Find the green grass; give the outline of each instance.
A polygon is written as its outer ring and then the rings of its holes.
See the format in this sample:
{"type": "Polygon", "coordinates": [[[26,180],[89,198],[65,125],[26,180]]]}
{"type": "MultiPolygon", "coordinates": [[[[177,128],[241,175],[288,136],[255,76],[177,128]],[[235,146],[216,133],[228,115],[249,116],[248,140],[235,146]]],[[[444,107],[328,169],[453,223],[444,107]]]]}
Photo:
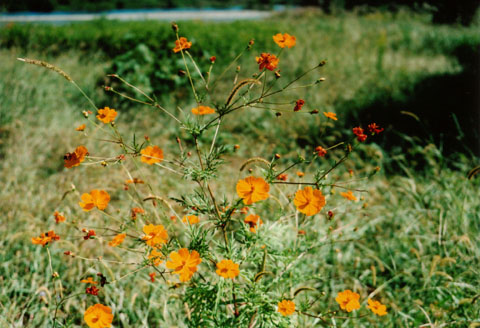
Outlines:
{"type": "MultiPolygon", "coordinates": [[[[67,234],[67,226],[55,227],[52,214],[56,210],[63,211],[69,220],[81,221],[81,226],[94,227],[102,218],[97,214],[87,215],[78,209],[78,193],[100,186],[112,194],[113,213],[127,216],[132,204],[122,189],[125,174],[120,166],[82,166],[73,170],[63,169],[61,156],[84,143],[94,156],[116,154],[116,149],[76,132],[74,128],[84,122],[82,113],[89,105],[71,84],[52,72],[15,61],[20,56],[46,59],[68,72],[99,106],[105,105],[119,109],[118,126],[128,137],[148,135],[167,152],[176,151],[175,136],[186,136],[167,118],[149,108],[112,104],[96,84],[110,64],[109,52],[97,48],[101,39],[114,44],[120,50],[128,47],[121,38],[128,29],[132,43],[144,41],[154,52],[171,48],[172,38],[167,24],[115,23],[110,30],[78,29],[78,25],[62,27],[14,27],[29,32],[23,36],[27,43],[22,50],[19,42],[0,52],[0,124],[2,136],[0,147],[0,215],[0,278],[3,288],[0,297],[0,327],[48,327],[54,306],[48,259],[45,249],[31,245],[29,238],[54,227],[62,237],[67,234]],[[57,46],[58,51],[41,51],[50,43],[57,46]],[[62,200],[62,195],[72,189],[72,183],[77,189],[62,200]],[[80,43],[93,42],[81,51],[80,43]]],[[[479,289],[480,204],[478,177],[468,181],[465,174],[478,160],[458,153],[454,161],[444,159],[435,145],[412,145],[407,151],[423,158],[424,170],[418,173],[406,153],[391,155],[373,142],[360,148],[331,178],[349,180],[348,168],[360,177],[381,166],[394,162],[399,171],[386,175],[381,172],[370,179],[356,182],[353,187],[369,190],[360,202],[345,204],[337,190],[328,196],[327,205],[336,214],[331,222],[320,214],[306,225],[308,241],[318,246],[318,256],[300,259],[289,272],[297,283],[314,287],[318,293],[304,292],[301,300],[319,297],[314,308],[319,314],[336,308],[335,293],[344,288],[356,288],[364,297],[374,291],[388,307],[389,315],[383,318],[369,317],[351,320],[336,320],[336,325],[344,327],[415,327],[430,323],[438,326],[475,327],[480,316],[479,289]]],[[[319,88],[295,90],[287,99],[305,95],[308,109],[333,110],[343,120],[348,111],[359,109],[388,94],[393,97],[408,97],[408,92],[418,81],[433,75],[458,72],[462,69],[451,52],[460,44],[478,44],[476,29],[430,25],[424,16],[377,14],[365,16],[297,16],[295,24],[283,17],[269,22],[242,22],[223,24],[191,23],[180,24],[182,33],[195,41],[199,56],[217,55],[221,67],[253,37],[257,40],[254,49],[241,59],[242,76],[247,77],[257,69],[252,57],[264,49],[275,50],[270,38],[277,31],[288,31],[297,36],[299,45],[281,56],[286,68],[281,71],[285,81],[322,59],[329,60],[319,76],[327,77],[319,88]]],[[[222,183],[214,186],[214,190],[231,195],[234,182],[242,175],[238,170],[245,159],[254,156],[270,157],[278,151],[284,159],[309,152],[309,147],[299,147],[303,139],[306,145],[329,141],[313,133],[325,121],[309,114],[274,116],[274,111],[249,110],[234,115],[219,136],[219,144],[241,144],[241,150],[227,155],[228,167],[222,171],[222,183]]],[[[177,296],[183,291],[161,281],[151,285],[146,271],[106,287],[100,300],[114,306],[115,327],[184,327],[186,323],[184,308],[177,296]]],[[[51,247],[54,271],[59,273],[66,293],[82,293],[80,278],[102,271],[112,281],[133,268],[68,258],[61,254],[67,249],[86,257],[102,256],[106,259],[134,260],[119,250],[98,247],[96,241],[83,242],[82,233],[69,231],[68,236],[51,247]]],[[[271,252],[286,252],[295,243],[294,224],[283,218],[278,223],[278,211],[273,200],[264,210],[265,225],[258,233],[271,252]]],[[[142,168],[140,173],[154,182],[155,194],[174,198],[190,188],[172,175],[142,168]]],[[[73,326],[82,324],[82,312],[93,301],[84,295],[67,301],[59,314],[71,318],[73,326]]],[[[168,94],[165,106],[189,108],[192,99],[182,100],[178,95],[168,94]]],[[[313,318],[295,316],[291,325],[299,327],[319,326],[313,318]]],[[[224,94],[233,86],[226,82],[219,91],[224,94]]],[[[339,133],[334,126],[327,126],[328,135],[339,133]]],[[[294,193],[294,188],[284,190],[286,195],[294,193]]],[[[165,50],[159,58],[172,56],[165,50]]],[[[86,131],[95,138],[99,131],[86,131]]],[[[260,174],[260,169],[254,166],[254,173],[260,174]]]]}

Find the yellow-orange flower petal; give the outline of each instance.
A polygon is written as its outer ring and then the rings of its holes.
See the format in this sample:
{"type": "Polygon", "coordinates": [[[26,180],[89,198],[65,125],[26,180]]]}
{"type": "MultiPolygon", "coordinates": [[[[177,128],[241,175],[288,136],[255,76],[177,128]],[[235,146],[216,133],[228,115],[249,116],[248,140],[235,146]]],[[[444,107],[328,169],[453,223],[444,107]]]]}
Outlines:
{"type": "Polygon", "coordinates": [[[296,40],[295,36],[293,36],[287,33],[284,33],[283,35],[280,33],[279,33],[273,36],[274,43],[275,42],[280,48],[284,48],[286,47],[291,48],[296,45],[296,40]]]}
{"type": "Polygon", "coordinates": [[[190,111],[195,115],[204,115],[211,114],[215,113],[215,109],[212,108],[207,106],[199,106],[194,108],[190,111]]]}
{"type": "Polygon", "coordinates": [[[104,210],[107,207],[110,200],[110,196],[106,191],[102,190],[92,190],[89,194],[85,193],[81,195],[81,199],[82,201],[78,203],[82,208],[85,211],[89,211],[96,207],[100,210],[104,210]]]}
{"type": "Polygon", "coordinates": [[[383,316],[387,314],[386,308],[387,307],[378,301],[375,301],[371,299],[368,299],[368,304],[367,308],[368,308],[375,314],[379,316],[383,316]]]}
{"type": "Polygon", "coordinates": [[[156,225],[150,224],[143,227],[143,231],[146,235],[141,239],[145,240],[146,244],[152,247],[160,247],[167,242],[168,238],[168,234],[163,225],[156,225]]]}
{"type": "Polygon", "coordinates": [[[239,269],[239,264],[234,263],[232,260],[222,260],[216,264],[217,268],[216,273],[220,276],[224,278],[228,278],[233,279],[238,276],[240,272],[239,269]]]}
{"type": "Polygon", "coordinates": [[[256,215],[252,214],[250,215],[249,215],[244,219],[244,223],[248,224],[250,227],[250,231],[253,233],[255,233],[257,228],[263,224],[263,222],[259,216],[260,215],[256,215]]]}
{"type": "Polygon", "coordinates": [[[53,241],[59,240],[61,238],[52,230],[51,230],[46,233],[41,233],[39,237],[35,237],[31,238],[32,245],[33,244],[35,244],[44,246],[53,241]]]}
{"type": "Polygon", "coordinates": [[[163,151],[160,147],[156,146],[149,146],[143,149],[142,149],[140,153],[142,154],[141,159],[141,161],[150,165],[161,162],[164,158],[163,151]]]}
{"type": "Polygon", "coordinates": [[[340,192],[340,195],[345,198],[349,200],[356,201],[357,201],[357,199],[354,195],[351,190],[346,191],[348,192],[340,192]]]}
{"type": "Polygon", "coordinates": [[[115,247],[123,243],[124,240],[126,236],[125,232],[120,234],[116,235],[113,240],[108,243],[109,245],[110,246],[115,247]]]}
{"type": "Polygon", "coordinates": [[[323,113],[327,118],[337,121],[338,119],[335,113],[331,112],[323,112],[323,113]]]}
{"type": "Polygon", "coordinates": [[[153,248],[148,257],[148,260],[151,260],[155,266],[156,266],[160,265],[163,261],[163,254],[155,248],[153,248]]]}
{"type": "Polygon", "coordinates": [[[81,125],[76,128],[76,131],[84,131],[86,127],[86,125],[84,124],[81,125]]]}
{"type": "Polygon", "coordinates": [[[66,221],[66,220],[65,216],[64,216],[57,211],[55,211],[54,213],[54,217],[57,224],[58,223],[66,221]]]}
{"type": "Polygon", "coordinates": [[[190,225],[199,223],[200,220],[199,219],[196,215],[190,215],[188,216],[184,216],[182,220],[182,222],[187,223],[187,221],[190,225]]]}
{"type": "Polygon", "coordinates": [[[291,300],[282,300],[282,301],[278,303],[278,312],[282,314],[283,316],[287,316],[292,315],[295,311],[295,303],[291,300]]]}
{"type": "Polygon", "coordinates": [[[279,60],[276,56],[269,53],[261,53],[260,57],[256,57],[256,61],[259,65],[259,70],[267,69],[271,71],[275,70],[278,65],[279,61],[279,60]]]}
{"type": "Polygon", "coordinates": [[[269,186],[264,179],[251,176],[244,179],[238,181],[236,186],[236,190],[239,197],[242,198],[245,205],[250,205],[256,202],[267,199],[269,196],[269,191],[270,187],[269,186]]]}
{"type": "Polygon", "coordinates": [[[166,262],[166,267],[173,270],[173,274],[178,274],[181,282],[185,282],[190,280],[193,275],[197,270],[197,267],[202,261],[197,251],[193,250],[190,252],[187,248],[183,248],[176,252],[171,252],[169,256],[171,260],[166,262]]]}
{"type": "Polygon", "coordinates": [[[89,277],[86,279],[81,280],[81,283],[85,283],[95,285],[98,283],[95,281],[94,281],[92,277],[89,277]]]}
{"type": "Polygon", "coordinates": [[[95,117],[105,124],[113,122],[117,115],[117,111],[116,113],[115,109],[111,109],[108,107],[104,107],[106,108],[100,109],[98,111],[98,115],[95,117]]]}
{"type": "Polygon", "coordinates": [[[296,192],[294,200],[294,204],[298,211],[308,216],[316,215],[325,205],[325,198],[321,191],[317,189],[313,189],[312,187],[308,186],[303,189],[296,192]]]}
{"type": "Polygon", "coordinates": [[[353,292],[350,290],[346,290],[338,293],[336,298],[335,299],[336,301],[339,305],[342,310],[346,310],[348,312],[359,309],[360,307],[359,298],[360,300],[360,295],[357,293],[353,292]]]}
{"type": "Polygon", "coordinates": [[[86,147],[82,146],[80,146],[76,148],[74,152],[65,154],[64,157],[64,166],[67,168],[71,168],[80,165],[80,163],[84,161],[86,155],[87,156],[88,155],[88,151],[86,147]]]}
{"type": "Polygon", "coordinates": [[[96,304],[91,306],[85,311],[84,315],[84,319],[87,324],[90,328],[106,328],[110,327],[113,320],[113,316],[111,308],[107,306],[100,304],[96,304]]]}

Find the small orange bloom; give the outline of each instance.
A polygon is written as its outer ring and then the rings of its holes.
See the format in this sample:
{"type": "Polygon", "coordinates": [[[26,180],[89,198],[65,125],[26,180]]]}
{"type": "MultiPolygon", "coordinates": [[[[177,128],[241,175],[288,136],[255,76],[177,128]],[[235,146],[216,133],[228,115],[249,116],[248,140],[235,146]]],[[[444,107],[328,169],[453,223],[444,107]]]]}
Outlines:
{"type": "Polygon", "coordinates": [[[321,191],[317,189],[313,189],[312,187],[308,186],[303,189],[296,192],[294,200],[294,203],[298,211],[308,216],[316,215],[325,205],[325,198],[321,191]]]}
{"type": "Polygon", "coordinates": [[[360,302],[359,304],[360,295],[357,293],[353,292],[350,290],[346,290],[338,293],[336,298],[335,299],[338,304],[339,304],[341,309],[346,311],[349,312],[360,308],[360,302]]]}
{"type": "Polygon", "coordinates": [[[113,320],[113,316],[111,308],[107,306],[100,304],[96,304],[91,306],[85,311],[84,315],[84,319],[87,324],[90,328],[106,328],[110,327],[113,320]]]}
{"type": "Polygon", "coordinates": [[[84,131],[86,127],[86,125],[84,124],[81,125],[76,128],[76,131],[84,131]]]}
{"type": "Polygon", "coordinates": [[[95,281],[94,281],[92,277],[89,277],[86,279],[81,280],[81,283],[85,283],[94,285],[99,284],[95,281]]]}
{"type": "Polygon", "coordinates": [[[80,165],[80,163],[84,161],[86,155],[87,156],[88,156],[88,152],[87,148],[83,146],[80,146],[76,148],[74,152],[70,153],[66,153],[64,156],[64,166],[67,168],[71,168],[80,165]]]}
{"type": "Polygon", "coordinates": [[[144,181],[138,178],[134,178],[131,180],[126,180],[125,183],[128,184],[132,183],[137,184],[144,184],[144,181]]]}
{"type": "Polygon", "coordinates": [[[137,214],[144,214],[145,212],[146,211],[141,208],[135,207],[131,209],[131,216],[132,220],[136,220],[137,216],[137,214]]]}
{"type": "Polygon", "coordinates": [[[357,140],[360,142],[364,142],[367,138],[367,136],[364,132],[363,128],[359,127],[354,127],[352,130],[355,135],[357,136],[357,140]]]}
{"type": "Polygon", "coordinates": [[[217,268],[216,273],[220,276],[224,278],[228,278],[233,279],[238,276],[240,272],[239,269],[239,264],[234,263],[232,260],[222,260],[216,264],[217,268]]]}
{"type": "Polygon", "coordinates": [[[67,221],[66,220],[66,218],[57,211],[54,212],[54,217],[57,224],[61,222],[67,221]]]}
{"type": "Polygon", "coordinates": [[[190,111],[195,115],[204,115],[211,114],[215,113],[215,109],[212,108],[207,106],[199,106],[194,108],[190,111]]]}
{"type": "Polygon", "coordinates": [[[279,62],[279,59],[274,55],[272,55],[268,53],[261,53],[260,57],[256,57],[256,60],[259,65],[259,70],[267,69],[271,71],[275,70],[279,62]]]}
{"type": "Polygon", "coordinates": [[[300,176],[300,178],[304,176],[305,175],[304,172],[298,171],[296,172],[298,173],[296,173],[299,178],[300,176]]]}
{"type": "Polygon", "coordinates": [[[295,304],[293,301],[289,300],[282,300],[282,301],[278,303],[278,312],[282,314],[283,316],[287,316],[292,315],[295,311],[295,304]]]}
{"type": "Polygon", "coordinates": [[[257,228],[263,224],[263,222],[258,215],[250,214],[252,215],[248,215],[244,220],[244,223],[248,224],[250,227],[250,231],[253,233],[255,233],[257,228]]]}
{"type": "Polygon", "coordinates": [[[99,289],[95,286],[91,286],[86,288],[86,294],[95,295],[93,296],[98,296],[99,289]]]}
{"type": "Polygon", "coordinates": [[[382,133],[380,132],[384,131],[384,128],[382,128],[375,123],[371,123],[370,125],[369,123],[367,127],[368,129],[372,135],[382,133]]]}
{"type": "Polygon", "coordinates": [[[287,181],[288,177],[288,175],[284,173],[279,175],[275,178],[278,180],[283,181],[287,181]]]}
{"type": "Polygon", "coordinates": [[[81,199],[82,201],[78,203],[82,208],[85,211],[89,211],[96,207],[100,210],[104,210],[107,206],[110,200],[110,196],[106,191],[102,190],[92,190],[89,194],[87,193],[82,194],[81,199]]]}
{"type": "Polygon", "coordinates": [[[163,151],[160,147],[156,146],[149,146],[143,149],[142,149],[140,153],[142,154],[141,158],[141,162],[148,163],[146,164],[152,165],[152,164],[161,162],[164,158],[163,151]]]}
{"type": "Polygon", "coordinates": [[[156,281],[155,280],[156,273],[154,272],[150,273],[149,272],[150,280],[152,283],[156,281]]]}
{"type": "Polygon", "coordinates": [[[348,192],[340,192],[340,195],[345,198],[352,201],[357,201],[357,199],[354,195],[351,190],[346,191],[348,192]]]}
{"type": "Polygon", "coordinates": [[[331,119],[337,121],[338,119],[335,113],[331,112],[323,112],[323,113],[326,117],[331,119]]]}
{"type": "Polygon", "coordinates": [[[243,199],[244,205],[250,205],[256,202],[267,199],[269,196],[268,191],[269,193],[269,186],[264,179],[251,176],[237,182],[236,189],[238,196],[243,199]]]}
{"type": "Polygon", "coordinates": [[[184,216],[182,220],[182,222],[187,223],[187,221],[190,225],[198,223],[200,221],[198,217],[194,215],[190,215],[188,216],[184,216]]]}
{"type": "Polygon", "coordinates": [[[117,111],[116,113],[115,109],[111,109],[108,107],[104,107],[106,108],[100,109],[98,111],[98,115],[96,115],[97,119],[98,119],[105,124],[113,122],[117,115],[117,111]]]}
{"type": "Polygon", "coordinates": [[[327,154],[327,150],[320,146],[317,146],[315,149],[316,154],[317,152],[318,157],[323,157],[327,154]]]}
{"type": "Polygon", "coordinates": [[[160,265],[163,261],[163,254],[160,252],[155,248],[154,247],[148,256],[148,260],[151,260],[154,265],[156,266],[160,265]]]}
{"type": "Polygon", "coordinates": [[[152,247],[160,247],[167,242],[168,238],[168,234],[163,225],[156,225],[150,224],[143,227],[143,231],[146,235],[141,239],[146,241],[146,244],[152,247]]]}
{"type": "Polygon", "coordinates": [[[247,214],[249,210],[249,208],[248,207],[244,207],[240,209],[240,213],[243,214],[247,214]]]}
{"type": "Polygon", "coordinates": [[[296,40],[295,36],[289,35],[288,33],[284,33],[283,35],[280,33],[279,33],[274,36],[273,37],[274,42],[281,48],[285,48],[286,47],[291,48],[296,45],[296,40]]]}
{"type": "Polygon", "coordinates": [[[123,243],[124,240],[126,236],[125,232],[120,234],[116,235],[113,240],[108,243],[109,245],[110,246],[115,247],[123,243]]]}
{"type": "Polygon", "coordinates": [[[181,50],[185,50],[191,48],[192,44],[192,42],[188,42],[187,38],[183,37],[180,37],[179,39],[175,41],[175,46],[173,50],[176,53],[180,52],[181,50]]]}
{"type": "Polygon", "coordinates": [[[383,316],[387,314],[386,308],[387,307],[378,301],[375,301],[371,299],[368,299],[368,304],[367,308],[368,308],[375,314],[379,316],[383,316]]]}
{"type": "Polygon", "coordinates": [[[59,240],[61,238],[52,230],[51,230],[46,233],[41,233],[39,237],[37,237],[31,238],[32,243],[35,244],[44,246],[53,241],[59,240]]]}
{"type": "Polygon", "coordinates": [[[197,271],[197,267],[202,261],[197,251],[193,250],[190,253],[187,248],[183,248],[176,252],[171,252],[169,256],[171,260],[166,262],[166,267],[173,270],[173,274],[178,274],[180,277],[180,281],[183,282],[189,281],[195,272],[197,271]]]}

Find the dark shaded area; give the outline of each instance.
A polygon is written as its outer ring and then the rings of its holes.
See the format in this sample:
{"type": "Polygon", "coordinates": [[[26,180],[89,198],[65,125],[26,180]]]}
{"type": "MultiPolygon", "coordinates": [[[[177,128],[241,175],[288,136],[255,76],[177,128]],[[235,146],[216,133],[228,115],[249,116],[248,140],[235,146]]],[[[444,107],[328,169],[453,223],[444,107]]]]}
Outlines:
{"type": "Polygon", "coordinates": [[[369,122],[376,122],[386,128],[385,135],[381,138],[374,139],[384,148],[393,151],[408,153],[413,140],[423,146],[433,141],[442,151],[444,155],[461,152],[480,155],[480,46],[465,44],[455,49],[452,55],[456,57],[463,68],[462,72],[457,74],[445,74],[429,77],[415,85],[407,98],[401,101],[395,101],[387,96],[364,108],[350,111],[351,117],[346,121],[358,121],[365,127],[369,122]]]}
{"type": "Polygon", "coordinates": [[[299,6],[313,6],[322,8],[325,12],[330,13],[342,10],[351,10],[357,7],[363,7],[363,11],[381,8],[388,10],[396,10],[402,7],[408,7],[415,10],[429,11],[433,12],[433,22],[438,23],[459,23],[467,25],[471,22],[479,5],[479,0],[463,0],[459,1],[449,0],[332,0],[207,0],[4,0],[0,5],[0,11],[12,12],[27,11],[41,12],[62,11],[102,11],[124,9],[161,8],[165,9],[178,8],[226,8],[234,6],[245,8],[270,9],[276,5],[299,6]]]}

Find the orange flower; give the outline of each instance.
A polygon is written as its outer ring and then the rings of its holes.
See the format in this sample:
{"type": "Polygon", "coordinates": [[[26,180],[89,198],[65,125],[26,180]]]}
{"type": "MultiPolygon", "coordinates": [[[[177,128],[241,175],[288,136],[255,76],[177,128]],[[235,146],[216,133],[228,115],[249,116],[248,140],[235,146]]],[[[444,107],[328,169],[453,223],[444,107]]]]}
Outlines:
{"type": "Polygon", "coordinates": [[[91,286],[86,288],[86,294],[95,295],[93,296],[98,296],[99,289],[98,288],[94,286],[91,286]]]}
{"type": "Polygon", "coordinates": [[[109,245],[110,246],[115,247],[123,243],[124,239],[125,239],[126,235],[127,234],[123,233],[115,236],[113,240],[108,243],[109,245]]]}
{"type": "Polygon", "coordinates": [[[379,316],[387,315],[386,306],[382,304],[378,301],[375,301],[371,299],[368,299],[368,304],[367,308],[368,308],[375,314],[379,316]]]}
{"type": "Polygon", "coordinates": [[[317,152],[318,157],[323,157],[327,154],[327,150],[320,146],[318,146],[315,148],[315,152],[317,152]]]}
{"type": "Polygon", "coordinates": [[[150,280],[152,283],[156,281],[155,280],[156,273],[154,272],[150,273],[149,272],[150,280]]]}
{"type": "Polygon", "coordinates": [[[299,178],[300,176],[300,178],[304,176],[305,175],[304,172],[298,171],[296,172],[298,173],[296,173],[299,178]]]}
{"type": "Polygon", "coordinates": [[[81,125],[76,128],[76,131],[84,131],[86,127],[86,125],[84,124],[81,125]]]}
{"type": "Polygon", "coordinates": [[[262,225],[263,223],[263,222],[258,215],[250,214],[252,215],[248,215],[244,220],[244,223],[248,224],[250,227],[250,231],[253,233],[255,233],[258,225],[258,227],[262,225]]]}
{"type": "Polygon", "coordinates": [[[279,174],[276,178],[278,180],[283,181],[287,181],[288,177],[288,175],[284,173],[283,174],[279,174]]]}
{"type": "Polygon", "coordinates": [[[187,49],[191,48],[192,44],[191,42],[188,42],[187,38],[183,37],[180,37],[179,39],[175,41],[175,46],[173,50],[176,53],[181,52],[179,51],[187,49]]]}
{"type": "Polygon", "coordinates": [[[142,149],[140,153],[142,154],[141,158],[141,162],[147,163],[147,164],[151,165],[155,163],[158,163],[162,161],[164,157],[162,149],[157,146],[149,146],[143,149],[142,149]]]}
{"type": "Polygon", "coordinates": [[[168,234],[163,225],[156,225],[150,224],[143,227],[143,231],[146,235],[141,239],[146,241],[146,244],[152,247],[156,247],[160,246],[160,247],[167,242],[168,238],[168,234]]]}
{"type": "Polygon", "coordinates": [[[107,306],[100,304],[96,304],[91,306],[85,311],[84,315],[84,319],[87,324],[90,328],[106,328],[110,327],[113,320],[113,316],[111,308],[107,306]]]}
{"type": "Polygon", "coordinates": [[[57,224],[61,222],[67,221],[66,220],[66,218],[57,211],[54,212],[54,217],[57,224]]]}
{"type": "Polygon", "coordinates": [[[316,215],[325,205],[325,198],[321,191],[317,189],[312,189],[314,188],[308,186],[303,189],[296,192],[294,200],[294,203],[298,211],[308,216],[316,215]]]}
{"type": "Polygon", "coordinates": [[[187,223],[187,221],[190,225],[195,224],[199,222],[199,218],[197,216],[193,215],[188,215],[190,216],[184,216],[182,220],[182,222],[187,223]]]}
{"type": "Polygon", "coordinates": [[[269,193],[269,186],[264,179],[251,176],[237,182],[236,189],[238,196],[243,199],[244,205],[250,205],[256,202],[267,199],[269,196],[268,191],[269,193]]]}
{"type": "Polygon", "coordinates": [[[278,303],[278,312],[282,314],[283,316],[287,316],[292,315],[295,311],[295,304],[293,301],[289,300],[282,300],[282,301],[278,303]]]}
{"type": "Polygon", "coordinates": [[[146,211],[141,208],[135,207],[131,209],[131,216],[132,220],[136,220],[137,216],[137,214],[144,214],[145,212],[146,211]]]}
{"type": "Polygon", "coordinates": [[[97,119],[98,119],[105,124],[113,122],[116,116],[117,116],[117,111],[116,113],[115,109],[111,109],[108,107],[104,107],[106,108],[100,109],[98,111],[98,115],[96,115],[97,119]]]}
{"type": "Polygon", "coordinates": [[[187,248],[183,248],[178,251],[178,253],[174,251],[170,253],[169,258],[170,256],[171,260],[166,262],[166,267],[173,270],[173,274],[178,274],[180,277],[180,281],[183,282],[189,281],[193,275],[197,271],[197,267],[202,261],[197,251],[193,250],[190,252],[187,248]]]}
{"type": "Polygon", "coordinates": [[[92,190],[89,194],[87,193],[82,194],[81,199],[82,201],[78,203],[82,208],[85,211],[89,211],[96,207],[100,210],[104,210],[107,206],[110,200],[110,196],[106,191],[102,190],[92,190]]]}
{"type": "Polygon", "coordinates": [[[125,183],[128,184],[132,183],[137,184],[144,184],[144,181],[138,178],[134,178],[131,180],[126,180],[125,183]]]}
{"type": "Polygon", "coordinates": [[[273,71],[277,66],[279,62],[279,59],[274,55],[272,55],[268,53],[261,53],[260,57],[256,57],[256,60],[259,65],[259,69],[262,70],[265,68],[271,71],[273,71]]]}
{"type": "Polygon", "coordinates": [[[89,277],[86,279],[81,280],[81,283],[85,283],[94,285],[99,283],[95,282],[97,281],[94,281],[92,277],[89,277]]]}
{"type": "Polygon", "coordinates": [[[279,33],[274,36],[273,37],[274,42],[281,48],[286,48],[284,47],[292,48],[296,43],[296,39],[294,36],[287,34],[289,33],[284,33],[283,35],[280,33],[279,33]]]}
{"type": "Polygon", "coordinates": [[[331,119],[337,121],[338,119],[335,113],[331,112],[323,112],[323,113],[326,117],[331,119]]]}
{"type": "Polygon", "coordinates": [[[364,132],[363,128],[359,127],[354,127],[352,130],[355,135],[357,136],[357,140],[360,142],[364,142],[366,140],[367,136],[364,132]]]}
{"type": "Polygon", "coordinates": [[[216,272],[218,275],[224,278],[228,278],[233,279],[238,276],[240,272],[239,269],[239,264],[234,263],[232,260],[222,260],[216,264],[217,269],[216,272]]]}
{"type": "Polygon", "coordinates": [[[87,156],[88,155],[88,151],[86,147],[82,146],[80,146],[76,148],[74,152],[65,154],[64,157],[64,166],[67,168],[71,168],[80,165],[80,163],[84,161],[86,155],[87,156]]]}
{"type": "Polygon", "coordinates": [[[31,238],[32,243],[35,244],[44,246],[53,241],[59,240],[61,238],[52,230],[51,230],[46,233],[41,233],[39,237],[37,237],[31,238]]]}
{"type": "Polygon", "coordinates": [[[340,192],[340,195],[345,198],[349,200],[356,201],[357,201],[357,199],[354,195],[351,190],[346,191],[348,192],[340,192]]]}
{"type": "Polygon", "coordinates": [[[336,298],[335,299],[338,304],[339,304],[341,309],[346,311],[349,312],[360,308],[360,302],[359,304],[360,295],[357,293],[353,292],[350,290],[346,290],[338,293],[336,298]]]}
{"type": "Polygon", "coordinates": [[[368,129],[372,135],[382,133],[380,132],[384,131],[384,128],[382,128],[375,123],[371,123],[370,125],[369,123],[367,127],[368,129]]]}
{"type": "Polygon", "coordinates": [[[155,248],[154,247],[148,256],[148,260],[151,260],[154,265],[157,266],[159,265],[164,261],[162,260],[163,256],[164,255],[155,248]]]}
{"type": "Polygon", "coordinates": [[[215,109],[212,108],[207,106],[199,106],[194,108],[190,111],[195,115],[204,115],[211,114],[215,113],[215,109]]]}

